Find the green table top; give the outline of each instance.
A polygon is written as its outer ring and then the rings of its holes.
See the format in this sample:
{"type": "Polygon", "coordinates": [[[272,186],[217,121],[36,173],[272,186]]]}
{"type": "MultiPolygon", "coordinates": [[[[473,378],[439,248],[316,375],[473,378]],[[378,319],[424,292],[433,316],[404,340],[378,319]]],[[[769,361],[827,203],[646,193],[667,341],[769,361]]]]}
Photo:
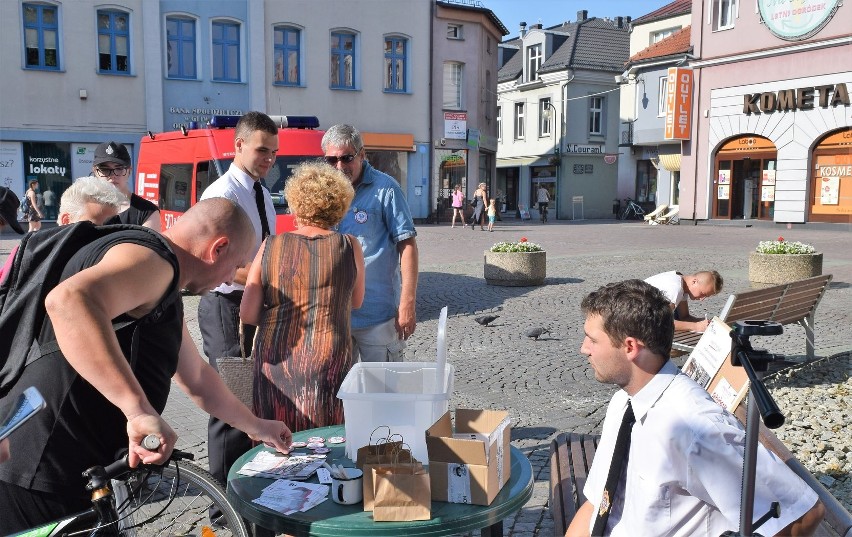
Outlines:
{"type": "MultiPolygon", "coordinates": [[[[431,536],[449,535],[484,528],[497,523],[518,510],[531,498],[533,488],[532,469],[529,460],[515,447],[510,447],[511,478],[489,506],[471,505],[432,501],[431,508],[432,519],[425,521],[401,522],[373,522],[372,512],[364,512],[362,503],[348,506],[338,504],[329,499],[306,512],[289,515],[283,515],[252,502],[271,481],[265,478],[255,478],[238,475],[237,471],[260,450],[271,450],[263,446],[258,446],[240,457],[231,468],[228,475],[227,494],[229,500],[240,514],[249,521],[276,532],[300,536],[431,536]]],[[[298,432],[293,435],[295,440],[305,441],[312,436],[321,436],[325,438],[344,435],[344,426],[340,425],[298,432]]],[[[354,463],[345,456],[345,444],[329,445],[328,462],[354,467],[354,463]]],[[[315,474],[308,482],[317,483],[317,478],[315,474]]]]}

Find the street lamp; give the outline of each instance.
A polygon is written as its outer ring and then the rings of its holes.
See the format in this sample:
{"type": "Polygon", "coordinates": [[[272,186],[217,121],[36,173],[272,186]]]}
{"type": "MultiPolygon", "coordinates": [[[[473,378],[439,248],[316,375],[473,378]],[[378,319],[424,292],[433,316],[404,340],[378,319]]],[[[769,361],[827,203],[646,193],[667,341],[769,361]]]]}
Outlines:
{"type": "MultiPolygon", "coordinates": [[[[560,115],[559,119],[559,123],[557,125],[557,132],[554,138],[554,147],[553,154],[556,158],[557,162],[556,165],[558,166],[561,144],[561,129],[562,119],[560,115]]],[[[547,110],[547,119],[552,119],[556,120],[557,109],[550,100],[544,101],[545,106],[549,107],[553,111],[547,110]]]]}

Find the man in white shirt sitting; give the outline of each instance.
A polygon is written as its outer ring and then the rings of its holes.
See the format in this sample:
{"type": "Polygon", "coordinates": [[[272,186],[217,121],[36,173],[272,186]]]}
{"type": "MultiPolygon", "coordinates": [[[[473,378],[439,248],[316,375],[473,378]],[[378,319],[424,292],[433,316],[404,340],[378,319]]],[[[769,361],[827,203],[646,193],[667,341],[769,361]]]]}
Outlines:
{"type": "MultiPolygon", "coordinates": [[[[727,530],[738,530],[745,433],[739,421],[716,403],[703,388],[685,375],[668,359],[673,337],[672,314],[667,297],[650,285],[637,279],[605,285],[583,299],[581,306],[586,317],[581,352],[587,356],[598,381],[619,386],[608,407],[599,444],[583,492],[587,499],[571,522],[565,537],[597,535],[628,536],[698,536],[717,537],[727,530]],[[627,446],[615,440],[623,435],[627,446]],[[621,450],[622,458],[613,456],[621,450]]],[[[762,446],[758,447],[754,503],[755,519],[768,511],[773,500],[781,503],[780,518],[771,518],[756,530],[762,535],[811,535],[821,520],[825,511],[815,492],[783,462],[762,446]]]]}

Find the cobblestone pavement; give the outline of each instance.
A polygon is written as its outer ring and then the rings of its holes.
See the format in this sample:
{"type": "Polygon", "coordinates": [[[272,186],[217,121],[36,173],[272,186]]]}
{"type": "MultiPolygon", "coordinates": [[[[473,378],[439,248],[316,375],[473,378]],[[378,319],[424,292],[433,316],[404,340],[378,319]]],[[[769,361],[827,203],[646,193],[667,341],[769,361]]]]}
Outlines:
{"type": "MultiPolygon", "coordinates": [[[[512,443],[531,460],[535,482],[533,497],[521,511],[504,521],[504,534],[514,536],[553,535],[553,523],[548,512],[549,442],[562,431],[594,432],[600,429],[606,403],[616,388],[596,382],[580,350],[583,320],[578,304],[584,295],[607,282],[631,278],[642,278],[667,270],[692,271],[716,268],[726,280],[722,294],[690,305],[692,312],[718,314],[729,293],[748,288],[748,253],[761,241],[779,237],[810,243],[825,254],[824,271],[835,276],[817,311],[815,337],[818,356],[826,356],[852,348],[852,325],[848,308],[852,300],[852,234],[847,226],[797,226],[792,229],[773,224],[649,226],[638,222],[598,221],[535,223],[503,220],[492,233],[446,225],[419,225],[420,271],[417,305],[418,327],[406,350],[405,361],[431,361],[435,360],[437,320],[441,307],[448,306],[448,360],[455,365],[455,388],[450,407],[507,409],[513,419],[512,443]],[[523,236],[546,247],[548,257],[547,278],[544,286],[515,288],[487,286],[482,276],[483,251],[498,240],[517,240],[523,236]],[[525,329],[538,326],[548,327],[551,333],[535,342],[522,335],[525,329]],[[472,318],[484,312],[496,312],[501,316],[489,327],[480,327],[472,318]]],[[[207,418],[176,388],[165,411],[166,418],[180,435],[178,447],[195,452],[204,465],[207,418]]],[[[753,340],[754,345],[801,359],[805,355],[804,332],[800,326],[787,326],[783,335],[753,340]]],[[[185,298],[187,321],[200,347],[196,316],[197,298],[185,298]]],[[[4,258],[15,241],[1,240],[0,259],[4,258]]]]}

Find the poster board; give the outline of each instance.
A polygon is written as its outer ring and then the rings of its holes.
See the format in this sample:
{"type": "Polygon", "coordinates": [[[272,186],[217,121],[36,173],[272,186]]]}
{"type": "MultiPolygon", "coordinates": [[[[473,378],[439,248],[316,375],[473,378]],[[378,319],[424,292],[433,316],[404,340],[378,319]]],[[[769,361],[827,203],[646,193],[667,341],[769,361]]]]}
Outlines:
{"type": "Polygon", "coordinates": [[[682,369],[684,373],[704,387],[714,400],[724,408],[733,413],[736,408],[742,401],[748,392],[749,384],[747,374],[743,368],[731,365],[730,356],[731,344],[730,327],[715,316],[712,321],[696,345],[682,369]]]}
{"type": "Polygon", "coordinates": [[[518,204],[518,212],[519,210],[521,220],[530,220],[531,218],[529,210],[527,206],[523,204],[518,204]]]}

